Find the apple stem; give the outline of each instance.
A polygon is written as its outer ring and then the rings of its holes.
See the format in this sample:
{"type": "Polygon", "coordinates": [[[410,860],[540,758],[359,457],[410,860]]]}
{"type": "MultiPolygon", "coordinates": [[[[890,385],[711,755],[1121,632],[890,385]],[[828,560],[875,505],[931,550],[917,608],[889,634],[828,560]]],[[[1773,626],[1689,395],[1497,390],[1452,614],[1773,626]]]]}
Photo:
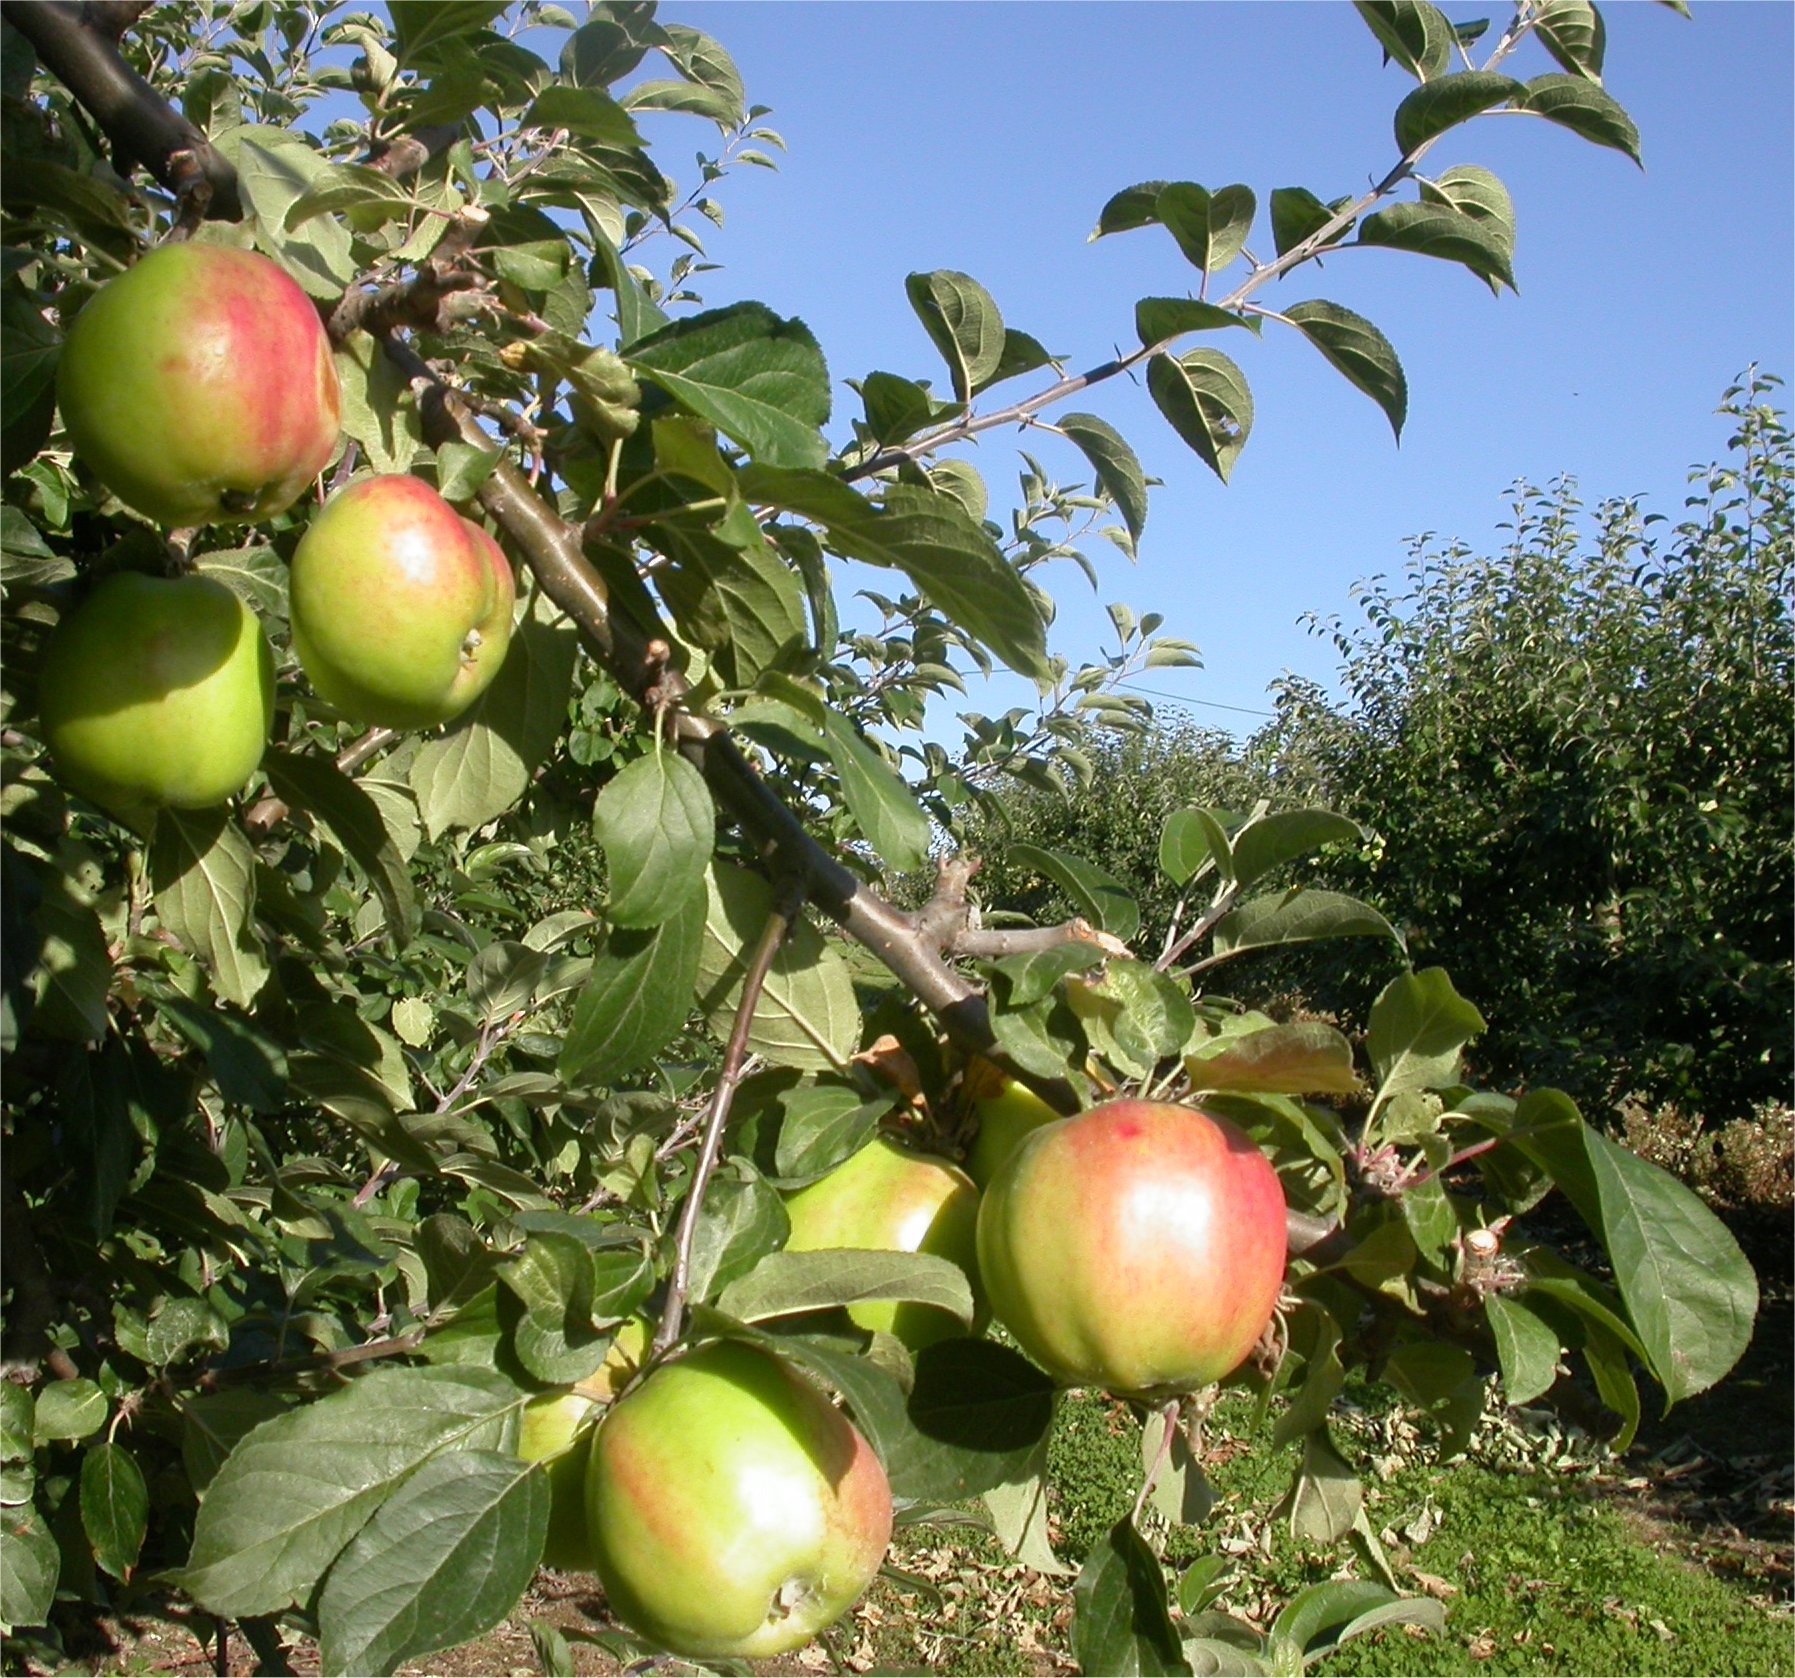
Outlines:
{"type": "Polygon", "coordinates": [[[683,1326],[692,1252],[705,1190],[719,1157],[723,1132],[744,1071],[749,1037],[759,998],[774,958],[790,932],[806,895],[803,881],[789,878],[781,887],[744,974],[742,993],[706,1120],[706,1126],[676,1230],[674,1262],[666,1299],[647,1362],[660,1357],[678,1341],[683,1326]]]}

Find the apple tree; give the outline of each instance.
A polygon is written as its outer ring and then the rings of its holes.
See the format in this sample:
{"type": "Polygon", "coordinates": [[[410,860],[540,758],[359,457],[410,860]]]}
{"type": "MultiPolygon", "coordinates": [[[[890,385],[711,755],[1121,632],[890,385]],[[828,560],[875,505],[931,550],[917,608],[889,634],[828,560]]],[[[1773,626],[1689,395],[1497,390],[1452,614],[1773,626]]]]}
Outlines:
{"type": "MultiPolygon", "coordinates": [[[[1635,128],[1602,82],[1603,21],[1588,0],[1523,0],[1507,18],[1452,21],[1425,0],[1362,3],[1367,43],[1411,79],[1366,190],[1143,180],[1094,207],[1099,236],[1173,240],[1193,269],[1187,294],[1138,301],[1133,347],[1072,373],[965,272],[915,272],[903,298],[944,366],[865,370],[841,397],[816,337],[772,300],[718,300],[702,248],[734,173],[781,149],[720,42],[632,0],[590,6],[394,0],[381,15],[295,0],[4,3],[4,1159],[4,1623],[37,1628],[67,1605],[176,1596],[280,1665],[287,1637],[314,1637],[326,1672],[379,1672],[478,1635],[510,1613],[551,1543],[597,1567],[618,1624],[592,1632],[628,1660],[668,1647],[715,1659],[794,1646],[841,1612],[878,1564],[891,1523],[982,1520],[1021,1555],[1042,1558],[1045,1442],[1058,1387],[1000,1328],[1032,1274],[1076,1264],[1098,1325],[1127,1333],[1156,1302],[1104,1237],[1252,1215],[1283,1251],[1221,1378],[1259,1394],[1263,1442],[1300,1445],[1288,1516],[1306,1538],[1361,1547],[1371,1577],[1304,1592],[1263,1639],[1216,1609],[1202,1563],[1176,1585],[1132,1516],[1092,1553],[1072,1586],[1074,1654],[1088,1671],[1280,1670],[1349,1631],[1440,1612],[1389,1589],[1329,1408],[1359,1367],[1461,1439],[1496,1375],[1507,1403],[1552,1403],[1626,1441],[1641,1417],[1641,1376],[1674,1402],[1721,1379],[1750,1336],[1756,1282],[1725,1230],[1687,1191],[1588,1127],[1565,1096],[1469,1088],[1461,1053],[1484,1024],[1439,968],[1403,971],[1353,1031],[1273,1021],[1216,987],[1241,952],[1396,934],[1374,906],[1305,884],[1305,862],[1357,827],[1314,807],[1178,808],[1158,836],[1176,923],[1153,947],[1104,860],[1042,849],[1033,861],[1081,911],[1064,925],[986,926],[961,826],[1012,783],[1088,776],[1093,742],[1142,720],[1123,676],[1192,655],[1154,616],[1112,607],[1124,652],[1083,661],[1051,637],[1053,564],[1142,541],[1149,487],[1133,448],[1096,409],[1110,380],[1133,374],[1196,458],[1225,482],[1252,430],[1249,355],[1263,332],[1297,332],[1400,433],[1407,384],[1385,332],[1309,287],[1317,256],[1349,243],[1463,265],[1498,293],[1513,286],[1514,206],[1495,174],[1431,155],[1492,111],[1533,117],[1593,142],[1592,169],[1638,159],[1635,128]],[[826,1246],[793,1239],[792,1201],[893,1140],[961,1182],[984,1118],[1006,1281],[989,1299],[965,1243],[850,1219],[826,1246]],[[1088,1135],[1188,1139],[1258,1172],[1244,1198],[1199,1164],[1121,1225],[1096,1217],[1100,1194],[1033,1214],[1025,1165],[1088,1135]],[[968,675],[1003,666],[1037,685],[1034,707],[940,726],[968,675]],[[1530,1236],[1525,1214],[1556,1190],[1588,1227],[1601,1273],[1530,1236]],[[1016,494],[997,500],[961,444],[1015,425],[1029,430],[1016,494]],[[181,601],[235,602],[266,655],[224,664],[181,601]],[[646,113],[681,115],[700,148],[695,179],[676,184],[643,138],[646,113]],[[700,1457],[733,1488],[670,1549],[653,1513],[686,1510],[700,1457]],[[223,747],[213,716],[254,717],[266,748],[248,769],[223,747]],[[733,1542],[778,1576],[714,1571],[733,1542]],[[741,1597],[747,1629],[689,1624],[741,1597]]],[[[1099,1355],[1076,1370],[1151,1414],[1162,1473],[1185,1476],[1211,1385],[1120,1372],[1099,1355]]]]}

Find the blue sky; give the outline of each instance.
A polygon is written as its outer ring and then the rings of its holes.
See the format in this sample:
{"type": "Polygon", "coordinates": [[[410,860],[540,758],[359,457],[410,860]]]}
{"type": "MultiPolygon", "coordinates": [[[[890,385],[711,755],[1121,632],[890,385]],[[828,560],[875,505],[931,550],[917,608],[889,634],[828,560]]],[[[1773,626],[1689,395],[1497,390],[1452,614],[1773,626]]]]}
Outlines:
{"type": "MultiPolygon", "coordinates": [[[[1793,7],[1778,0],[1695,0],[1693,22],[1642,0],[1609,5],[1606,85],[1640,127],[1646,169],[1533,118],[1485,118],[1446,137],[1425,167],[1480,162],[1503,178],[1517,203],[1519,295],[1497,298],[1459,266],[1389,251],[1348,251],[1261,294],[1274,308],[1321,295],[1373,319],[1394,343],[1410,381],[1409,421],[1399,449],[1381,413],[1287,329],[1225,335],[1255,393],[1256,428],[1226,488],[1171,432],[1142,390],[1117,380],[1076,400],[1119,427],[1159,478],[1137,566],[1099,541],[1100,595],[1068,563],[1050,580],[1061,606],[1053,647],[1077,659],[1110,634],[1101,603],[1120,598],[1202,646],[1202,671],[1153,673],[1144,685],[1189,704],[1203,723],[1250,729],[1280,671],[1332,679],[1332,649],[1298,624],[1303,612],[1352,614],[1352,582],[1402,566],[1404,538],[1427,531],[1493,548],[1511,481],[1574,472],[1588,498],[1640,492],[1654,511],[1679,513],[1688,465],[1723,452],[1726,432],[1710,412],[1731,378],[1753,359],[1785,378],[1795,369],[1793,7]]],[[[829,355],[838,419],[859,407],[843,381],[878,368],[946,384],[939,361],[904,299],[905,274],[939,267],[968,271],[994,295],[1006,318],[1081,370],[1132,344],[1135,298],[1186,293],[1198,278],[1162,229],[1086,242],[1101,205],[1117,189],[1154,177],[1253,186],[1262,210],[1253,246],[1269,250],[1263,211],[1273,187],[1304,185],[1325,199],[1359,191],[1395,160],[1389,118],[1413,81],[1390,65],[1345,0],[1164,0],[1160,3],[663,2],[662,20],[688,22],[722,41],[790,147],[779,174],[741,168],[719,187],[726,227],[697,222],[723,271],[701,278],[707,305],[754,297],[807,321],[829,355]]],[[[690,118],[648,124],[660,165],[687,186],[704,131],[690,118]]],[[[993,432],[971,451],[1000,504],[1015,486],[1015,432],[993,432]]],[[[1085,471],[1071,446],[1036,431],[1025,444],[1067,480],[1085,471]]],[[[1554,68],[1534,46],[1509,66],[1523,77],[1554,68]]],[[[1509,15],[1506,6],[1446,6],[1454,21],[1509,15]]],[[[973,700],[991,711],[1026,697],[1020,683],[973,700]]],[[[664,241],[641,254],[660,269],[682,248],[664,241]]],[[[1005,401],[1033,390],[1039,375],[999,387],[1005,401]]]]}

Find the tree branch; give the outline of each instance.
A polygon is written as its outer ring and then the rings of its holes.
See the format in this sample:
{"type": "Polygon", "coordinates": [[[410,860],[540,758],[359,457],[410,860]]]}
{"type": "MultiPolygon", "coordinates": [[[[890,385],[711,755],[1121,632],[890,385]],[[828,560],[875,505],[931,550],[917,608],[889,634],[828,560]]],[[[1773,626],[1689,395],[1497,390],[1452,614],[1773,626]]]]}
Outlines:
{"type": "Polygon", "coordinates": [[[206,215],[212,219],[240,221],[243,211],[235,171],[201,134],[119,55],[118,32],[134,7],[82,5],[76,0],[0,0],[0,15],[31,43],[43,65],[53,73],[95,120],[116,149],[120,174],[140,164],[165,188],[187,201],[195,197],[196,182],[203,183],[206,215]]]}

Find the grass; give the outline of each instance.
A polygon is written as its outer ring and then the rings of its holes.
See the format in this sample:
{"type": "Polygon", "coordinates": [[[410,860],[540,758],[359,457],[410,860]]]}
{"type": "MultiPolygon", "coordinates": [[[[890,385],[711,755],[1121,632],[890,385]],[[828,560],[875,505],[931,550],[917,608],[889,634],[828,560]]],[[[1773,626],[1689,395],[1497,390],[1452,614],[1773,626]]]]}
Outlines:
{"type": "MultiPolygon", "coordinates": [[[[1401,1589],[1438,1596],[1448,1609],[1444,1636],[1420,1636],[1397,1626],[1352,1642],[1310,1670],[1320,1674],[1795,1674],[1795,1634],[1784,1579],[1730,1575],[1689,1561],[1609,1489],[1604,1454],[1549,1425],[1529,1429],[1493,1410],[1467,1459],[1443,1466],[1400,1411],[1347,1405],[1334,1434],[1363,1475],[1370,1526],[1401,1589]]],[[[1069,1578],[1049,1581],[1018,1567],[994,1544],[959,1531],[914,1529],[901,1564],[932,1577],[940,1598],[883,1586],[873,1601],[875,1633],[862,1648],[885,1671],[1042,1674],[1069,1671],[1069,1578]]],[[[1205,1462],[1217,1503],[1200,1527],[1157,1525],[1172,1570],[1218,1551],[1236,1559],[1235,1579],[1219,1606],[1262,1626],[1301,1587],[1349,1571],[1371,1577],[1368,1559],[1351,1547],[1298,1543],[1276,1511],[1294,1467],[1294,1452],[1245,1441],[1213,1426],[1205,1462]]],[[[1140,1475],[1140,1424],[1124,1406],[1081,1396],[1062,1405],[1051,1444],[1052,1528],[1059,1555],[1073,1566],[1133,1502],[1140,1475]]],[[[1220,1412],[1217,1423],[1245,1425],[1244,1403],[1220,1412]]]]}

